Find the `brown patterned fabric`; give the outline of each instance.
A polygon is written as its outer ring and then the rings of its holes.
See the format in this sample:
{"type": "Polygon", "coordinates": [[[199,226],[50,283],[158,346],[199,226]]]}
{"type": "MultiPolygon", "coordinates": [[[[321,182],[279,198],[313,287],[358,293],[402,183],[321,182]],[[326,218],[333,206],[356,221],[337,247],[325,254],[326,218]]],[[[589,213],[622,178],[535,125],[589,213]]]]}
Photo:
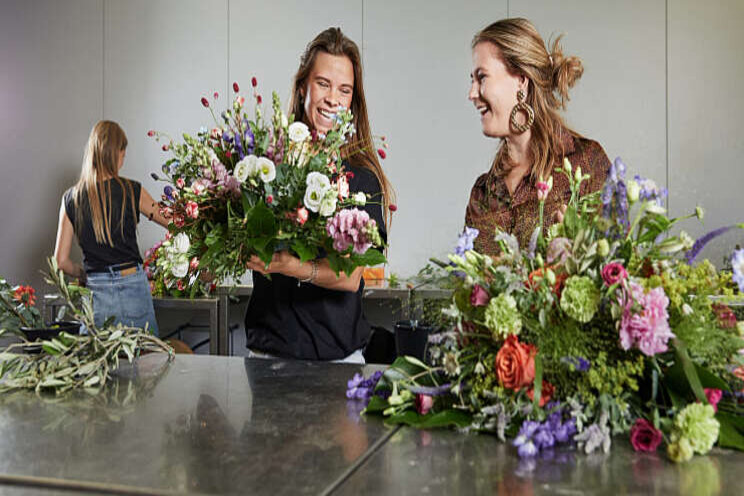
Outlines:
{"type": "MultiPolygon", "coordinates": [[[[512,234],[518,239],[520,246],[526,247],[538,222],[539,210],[535,184],[528,173],[515,189],[513,196],[509,194],[504,178],[490,172],[479,176],[471,191],[470,199],[466,211],[465,222],[466,226],[477,228],[480,232],[474,243],[474,247],[478,252],[495,256],[501,251],[494,239],[494,234],[497,226],[502,230],[512,234]]],[[[592,178],[582,184],[582,195],[602,189],[611,164],[600,144],[592,140],[563,133],[563,148],[574,170],[580,165],[583,173],[589,173],[592,178]]],[[[568,179],[561,173],[553,173],[554,186],[545,203],[544,216],[546,230],[554,221],[554,215],[570,198],[570,189],[568,179]]]]}

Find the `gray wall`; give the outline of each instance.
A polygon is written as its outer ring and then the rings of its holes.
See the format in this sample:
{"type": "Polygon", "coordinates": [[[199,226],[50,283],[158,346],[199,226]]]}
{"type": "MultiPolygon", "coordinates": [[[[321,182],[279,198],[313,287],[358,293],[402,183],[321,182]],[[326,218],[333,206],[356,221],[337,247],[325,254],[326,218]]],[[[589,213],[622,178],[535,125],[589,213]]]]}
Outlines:
{"type": "MultiPolygon", "coordinates": [[[[52,252],[61,193],[75,181],[89,130],[101,117],[119,121],[130,136],[124,174],[140,180],[155,197],[161,188],[149,178],[149,171],[158,170],[166,155],[144,134],[152,127],[175,135],[208,124],[209,115],[199,104],[200,97],[218,91],[225,98],[234,79],[247,89],[251,76],[257,76],[266,98],[274,88],[286,102],[291,78],[305,44],[321,29],[338,24],[363,47],[367,95],[374,132],[388,136],[390,151],[384,165],[398,193],[399,208],[392,227],[389,270],[405,276],[415,273],[431,255],[441,255],[451,248],[463,221],[466,201],[474,179],[487,168],[498,143],[481,136],[478,115],[467,100],[471,35],[489,22],[507,16],[524,16],[533,20],[545,38],[563,33],[565,53],[582,57],[586,73],[574,89],[566,116],[570,126],[602,143],[611,159],[621,154],[632,172],[650,176],[671,189],[670,208],[674,215],[684,214],[699,202],[707,208],[706,229],[744,219],[740,193],[744,172],[740,163],[744,146],[737,135],[739,118],[744,112],[744,97],[738,87],[744,75],[744,61],[738,52],[743,45],[744,2],[737,0],[694,1],[500,0],[437,1],[431,0],[325,0],[321,2],[237,0],[1,0],[0,7],[0,166],[4,176],[0,184],[0,274],[14,281],[38,283],[44,256],[52,252]]],[[[719,241],[705,253],[717,264],[744,236],[737,233],[719,241]]],[[[164,235],[162,229],[145,221],[139,229],[142,251],[164,235]]],[[[697,236],[704,229],[692,223],[688,229],[697,236]]]]}

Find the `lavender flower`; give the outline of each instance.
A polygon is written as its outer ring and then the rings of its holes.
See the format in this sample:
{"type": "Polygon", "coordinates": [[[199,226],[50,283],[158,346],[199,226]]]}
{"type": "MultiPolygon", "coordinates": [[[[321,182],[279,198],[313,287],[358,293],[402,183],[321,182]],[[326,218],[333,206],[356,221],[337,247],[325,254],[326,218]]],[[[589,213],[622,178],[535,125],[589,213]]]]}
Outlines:
{"type": "Polygon", "coordinates": [[[733,281],[737,283],[739,288],[740,292],[744,293],[744,249],[740,249],[735,251],[732,257],[731,262],[733,273],[733,281]]]}
{"type": "Polygon", "coordinates": [[[459,235],[457,244],[455,248],[455,254],[462,256],[466,251],[473,250],[473,242],[479,234],[479,230],[475,228],[471,228],[466,226],[462,234],[459,235]]]}
{"type": "Polygon", "coordinates": [[[737,226],[725,226],[709,232],[696,240],[693,246],[685,255],[687,263],[691,265],[708,242],[737,226]]]}
{"type": "Polygon", "coordinates": [[[372,396],[376,386],[382,376],[382,371],[377,371],[368,378],[366,379],[360,374],[356,373],[347,383],[347,389],[346,396],[350,399],[356,399],[368,402],[372,396]]]}
{"type": "Polygon", "coordinates": [[[574,368],[575,371],[586,372],[591,367],[591,363],[586,359],[582,357],[561,357],[560,361],[574,368]]]}

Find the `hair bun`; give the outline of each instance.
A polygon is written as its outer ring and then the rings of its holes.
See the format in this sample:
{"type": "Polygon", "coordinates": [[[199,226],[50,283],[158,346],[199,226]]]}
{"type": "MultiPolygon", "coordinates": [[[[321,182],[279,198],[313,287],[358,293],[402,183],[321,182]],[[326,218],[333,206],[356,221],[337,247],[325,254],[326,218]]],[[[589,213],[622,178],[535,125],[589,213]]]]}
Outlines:
{"type": "Polygon", "coordinates": [[[581,60],[577,57],[573,56],[565,57],[560,44],[561,35],[553,42],[551,51],[549,55],[552,63],[552,86],[554,91],[558,93],[561,107],[565,109],[566,102],[570,100],[568,92],[582,76],[584,69],[581,60]]]}

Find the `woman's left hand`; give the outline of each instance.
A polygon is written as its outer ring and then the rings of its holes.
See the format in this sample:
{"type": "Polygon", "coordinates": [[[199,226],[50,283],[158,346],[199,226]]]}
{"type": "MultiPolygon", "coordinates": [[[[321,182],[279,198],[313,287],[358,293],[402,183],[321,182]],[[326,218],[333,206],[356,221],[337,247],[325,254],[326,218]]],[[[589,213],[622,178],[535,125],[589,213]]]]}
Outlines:
{"type": "Polygon", "coordinates": [[[300,265],[299,259],[291,254],[287,251],[279,251],[274,254],[268,268],[265,264],[258,256],[253,255],[250,260],[246,265],[248,269],[261,273],[261,274],[278,273],[289,276],[294,277],[298,270],[300,265]]]}

